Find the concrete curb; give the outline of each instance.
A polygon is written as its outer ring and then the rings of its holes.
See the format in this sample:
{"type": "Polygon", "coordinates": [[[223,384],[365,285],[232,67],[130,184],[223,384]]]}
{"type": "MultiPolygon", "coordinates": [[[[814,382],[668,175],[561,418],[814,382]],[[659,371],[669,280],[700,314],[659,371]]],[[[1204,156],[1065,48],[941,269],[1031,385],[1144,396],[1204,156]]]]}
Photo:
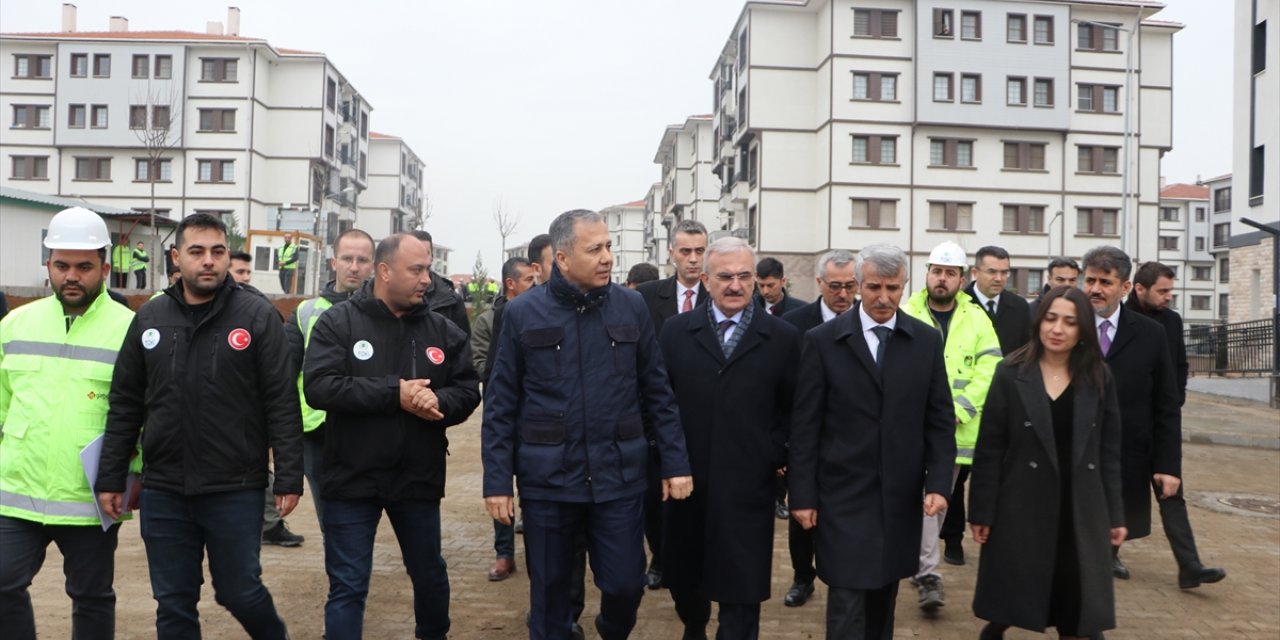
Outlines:
{"type": "Polygon", "coordinates": [[[1280,450],[1280,437],[1258,436],[1234,433],[1219,433],[1189,430],[1184,430],[1182,436],[1185,443],[1230,446],[1270,450],[1280,450]]]}

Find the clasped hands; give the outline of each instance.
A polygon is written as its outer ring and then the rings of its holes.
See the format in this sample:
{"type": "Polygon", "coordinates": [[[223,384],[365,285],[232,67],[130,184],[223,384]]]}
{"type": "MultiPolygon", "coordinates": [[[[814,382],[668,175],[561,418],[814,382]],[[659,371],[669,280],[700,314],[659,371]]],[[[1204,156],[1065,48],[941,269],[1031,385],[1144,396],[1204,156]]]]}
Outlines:
{"type": "Polygon", "coordinates": [[[432,421],[444,419],[444,415],[439,408],[439,399],[429,385],[430,379],[417,379],[407,380],[401,379],[400,384],[400,406],[404,410],[423,419],[432,421]]]}

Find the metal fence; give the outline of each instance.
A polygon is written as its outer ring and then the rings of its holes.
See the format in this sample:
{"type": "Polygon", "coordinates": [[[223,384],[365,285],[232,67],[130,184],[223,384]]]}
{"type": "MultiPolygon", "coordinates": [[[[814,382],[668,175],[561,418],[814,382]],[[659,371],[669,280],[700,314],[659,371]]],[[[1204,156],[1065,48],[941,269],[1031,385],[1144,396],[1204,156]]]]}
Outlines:
{"type": "Polygon", "coordinates": [[[1276,335],[1273,319],[1260,320],[1203,327],[1193,327],[1186,330],[1186,349],[1191,373],[1224,374],[1243,374],[1266,375],[1274,371],[1274,347],[1276,335]]]}

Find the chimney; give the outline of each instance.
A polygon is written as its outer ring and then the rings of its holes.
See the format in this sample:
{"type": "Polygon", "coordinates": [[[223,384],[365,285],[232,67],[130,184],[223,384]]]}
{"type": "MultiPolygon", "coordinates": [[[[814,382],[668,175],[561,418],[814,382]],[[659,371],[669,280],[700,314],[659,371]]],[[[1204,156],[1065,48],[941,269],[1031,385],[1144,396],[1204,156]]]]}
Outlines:
{"type": "Polygon", "coordinates": [[[110,18],[109,29],[110,32],[128,32],[128,19],[121,16],[113,16],[110,18]]]}
{"type": "Polygon", "coordinates": [[[77,8],[75,4],[67,3],[62,4],[62,32],[75,32],[76,28],[77,8]]]}
{"type": "Polygon", "coordinates": [[[208,21],[206,28],[206,33],[210,35],[223,35],[223,26],[221,22],[213,21],[208,21]]]}
{"type": "Polygon", "coordinates": [[[227,28],[226,35],[231,36],[240,36],[240,9],[237,7],[228,7],[227,28]]]}

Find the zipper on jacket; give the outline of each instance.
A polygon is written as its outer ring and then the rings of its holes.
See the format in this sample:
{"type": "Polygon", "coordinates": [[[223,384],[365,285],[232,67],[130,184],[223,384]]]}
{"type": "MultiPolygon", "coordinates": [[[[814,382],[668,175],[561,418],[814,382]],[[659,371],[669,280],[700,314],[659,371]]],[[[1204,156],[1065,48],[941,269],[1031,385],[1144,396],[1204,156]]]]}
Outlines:
{"type": "Polygon", "coordinates": [[[578,376],[580,383],[583,420],[584,456],[586,468],[586,483],[590,488],[592,477],[590,459],[590,444],[589,440],[586,399],[587,395],[582,357],[583,353],[581,338],[581,321],[586,309],[585,305],[577,308],[578,313],[576,319],[577,334],[579,338],[578,359],[579,363],[578,376]]]}

